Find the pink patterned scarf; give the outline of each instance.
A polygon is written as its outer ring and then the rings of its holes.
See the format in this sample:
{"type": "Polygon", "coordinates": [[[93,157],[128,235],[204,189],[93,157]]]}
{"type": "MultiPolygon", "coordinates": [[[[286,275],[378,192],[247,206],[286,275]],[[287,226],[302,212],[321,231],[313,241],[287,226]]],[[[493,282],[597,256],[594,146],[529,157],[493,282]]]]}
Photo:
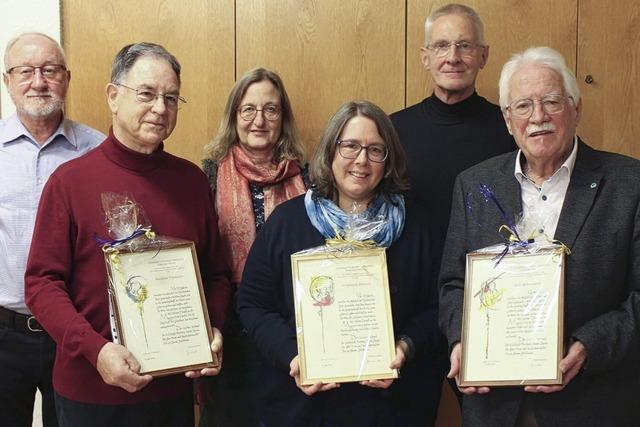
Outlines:
{"type": "Polygon", "coordinates": [[[306,191],[297,161],[283,160],[271,169],[255,165],[239,145],[234,145],[227,156],[220,162],[217,175],[215,202],[219,220],[219,228],[223,246],[227,251],[231,260],[232,282],[239,285],[248,253],[256,235],[255,218],[249,183],[263,185],[265,220],[277,205],[292,198],[302,194],[306,191]]]}

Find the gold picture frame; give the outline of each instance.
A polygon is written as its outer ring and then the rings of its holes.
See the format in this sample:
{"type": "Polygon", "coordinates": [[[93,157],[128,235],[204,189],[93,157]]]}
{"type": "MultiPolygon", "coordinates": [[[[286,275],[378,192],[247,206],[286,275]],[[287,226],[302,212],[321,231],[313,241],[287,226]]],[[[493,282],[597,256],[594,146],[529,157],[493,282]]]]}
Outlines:
{"type": "Polygon", "coordinates": [[[356,250],[343,252],[325,247],[324,250],[291,255],[298,349],[300,360],[300,376],[302,384],[355,382],[364,380],[397,378],[398,371],[389,367],[395,357],[395,346],[385,249],[381,248],[356,250]]]}
{"type": "Polygon", "coordinates": [[[564,279],[565,257],[563,248],[553,246],[503,255],[492,251],[479,251],[467,254],[462,329],[462,349],[459,381],[461,386],[513,386],[562,384],[562,372],[558,365],[563,356],[564,279]]]}
{"type": "Polygon", "coordinates": [[[213,336],[194,243],[190,241],[170,239],[162,242],[153,242],[145,248],[133,250],[124,249],[112,250],[104,253],[109,286],[109,294],[115,325],[117,342],[128,348],[141,365],[141,374],[148,374],[157,377],[210,367],[218,367],[218,360],[210,348],[213,336]]]}

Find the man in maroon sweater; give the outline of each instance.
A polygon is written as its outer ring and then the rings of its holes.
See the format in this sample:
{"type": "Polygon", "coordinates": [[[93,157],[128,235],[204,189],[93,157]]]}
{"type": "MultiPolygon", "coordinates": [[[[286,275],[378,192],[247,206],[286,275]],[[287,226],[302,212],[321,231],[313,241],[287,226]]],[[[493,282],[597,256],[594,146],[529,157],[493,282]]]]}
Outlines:
{"type": "Polygon", "coordinates": [[[220,251],[216,216],[206,176],[194,164],[164,152],[164,142],[175,128],[178,106],[183,100],[180,96],[180,66],[176,59],[161,46],[149,43],[126,46],[117,54],[113,64],[111,81],[106,88],[107,100],[112,113],[112,129],[106,140],[92,152],[57,169],[44,189],[38,213],[25,279],[27,305],[58,345],[53,375],[58,420],[61,426],[109,426],[122,425],[151,426],[193,426],[192,378],[204,375],[216,375],[219,370],[211,368],[158,378],[139,374],[140,364],[126,348],[111,341],[106,275],[102,252],[93,236],[108,236],[101,201],[101,193],[128,193],[143,207],[150,222],[158,234],[195,241],[209,309],[215,327],[212,351],[222,353],[221,329],[230,294],[226,259],[220,251]]]}

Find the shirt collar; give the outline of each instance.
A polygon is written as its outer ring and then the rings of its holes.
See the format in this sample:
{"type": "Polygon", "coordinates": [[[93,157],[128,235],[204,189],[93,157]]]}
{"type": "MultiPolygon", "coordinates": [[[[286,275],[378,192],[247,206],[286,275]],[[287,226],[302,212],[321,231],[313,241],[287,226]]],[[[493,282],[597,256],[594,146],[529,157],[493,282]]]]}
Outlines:
{"type": "MultiPolygon", "coordinates": [[[[574,145],[571,153],[569,156],[556,172],[552,175],[551,179],[557,175],[562,169],[568,171],[567,176],[571,176],[575,163],[577,156],[578,145],[577,134],[574,138],[574,145]]],[[[524,173],[522,169],[521,162],[523,154],[519,148],[516,159],[514,175],[521,185],[524,181],[531,181],[524,173]]]]}
{"type": "MultiPolygon", "coordinates": [[[[39,145],[35,139],[30,133],[19,119],[17,113],[15,113],[3,121],[5,126],[0,126],[0,144],[6,144],[17,140],[22,137],[26,137],[34,144],[39,145]]],[[[43,147],[49,144],[59,136],[63,138],[57,138],[67,142],[75,148],[77,148],[77,142],[75,133],[71,122],[67,120],[63,117],[58,127],[42,146],[43,147]]]]}

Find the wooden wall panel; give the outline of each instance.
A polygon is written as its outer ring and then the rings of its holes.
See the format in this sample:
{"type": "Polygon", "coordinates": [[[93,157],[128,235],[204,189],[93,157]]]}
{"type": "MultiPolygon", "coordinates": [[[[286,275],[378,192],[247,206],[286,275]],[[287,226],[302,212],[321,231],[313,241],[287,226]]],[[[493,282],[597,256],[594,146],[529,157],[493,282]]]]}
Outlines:
{"type": "Polygon", "coordinates": [[[105,98],[105,86],[109,80],[111,62],[116,53],[125,45],[133,42],[148,41],[161,44],[177,57],[182,66],[182,84],[181,93],[189,103],[179,111],[177,126],[167,143],[166,150],[199,164],[202,157],[203,147],[212,137],[217,128],[229,88],[234,82],[234,0],[189,0],[188,5],[180,0],[146,0],[142,8],[139,2],[124,0],[112,0],[101,2],[89,2],[81,0],[64,0],[62,4],[63,28],[63,44],[67,53],[68,66],[73,71],[67,106],[68,117],[93,126],[106,133],[111,121],[105,98]]]}
{"type": "Polygon", "coordinates": [[[353,1],[331,0],[238,0],[236,14],[237,76],[256,66],[263,66],[277,71],[283,79],[292,102],[297,122],[307,147],[314,147],[329,117],[343,102],[356,99],[367,99],[378,104],[389,113],[403,107],[404,97],[405,0],[363,0],[353,1]]]}
{"type": "Polygon", "coordinates": [[[594,147],[640,158],[640,145],[638,141],[640,130],[640,4],[638,1],[612,0],[605,2],[593,0],[579,0],[579,38],[577,76],[583,98],[583,113],[578,133],[586,142],[594,147]],[[585,81],[588,75],[592,76],[593,82],[589,85],[585,81]]]}
{"type": "MultiPolygon", "coordinates": [[[[544,45],[552,47],[562,53],[571,68],[575,71],[576,41],[577,0],[507,0],[498,2],[491,0],[471,0],[463,2],[476,10],[483,21],[485,29],[485,41],[490,47],[488,63],[478,76],[477,87],[478,93],[496,104],[498,99],[498,79],[502,67],[512,54],[532,46],[544,45]]],[[[419,58],[419,50],[424,44],[424,20],[433,11],[450,2],[439,0],[408,0],[407,27],[407,105],[415,104],[432,93],[431,77],[428,71],[423,68],[419,58]]]]}

